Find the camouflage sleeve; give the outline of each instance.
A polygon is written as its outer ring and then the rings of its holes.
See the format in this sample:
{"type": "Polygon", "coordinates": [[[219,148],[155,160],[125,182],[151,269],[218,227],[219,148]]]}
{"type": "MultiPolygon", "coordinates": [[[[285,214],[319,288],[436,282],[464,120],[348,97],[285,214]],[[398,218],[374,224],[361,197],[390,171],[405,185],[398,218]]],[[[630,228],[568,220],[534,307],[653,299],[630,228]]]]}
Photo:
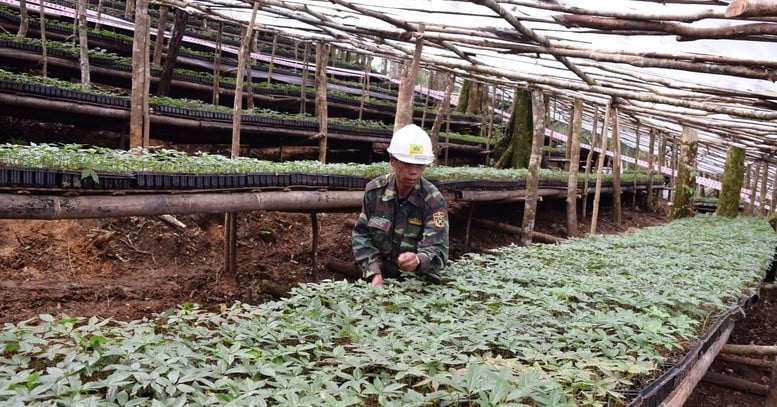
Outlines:
{"type": "Polygon", "coordinates": [[[366,191],[363,199],[362,210],[356,222],[352,232],[352,248],[355,261],[362,274],[365,279],[370,279],[373,275],[381,273],[383,266],[383,261],[379,251],[372,240],[368,226],[368,221],[372,213],[371,202],[375,199],[374,194],[366,191]]]}
{"type": "Polygon", "coordinates": [[[421,273],[433,278],[438,278],[442,270],[448,262],[449,254],[449,225],[447,208],[444,200],[441,195],[435,199],[431,200],[425,221],[423,237],[418,246],[418,251],[420,262],[419,269],[421,273]]]}

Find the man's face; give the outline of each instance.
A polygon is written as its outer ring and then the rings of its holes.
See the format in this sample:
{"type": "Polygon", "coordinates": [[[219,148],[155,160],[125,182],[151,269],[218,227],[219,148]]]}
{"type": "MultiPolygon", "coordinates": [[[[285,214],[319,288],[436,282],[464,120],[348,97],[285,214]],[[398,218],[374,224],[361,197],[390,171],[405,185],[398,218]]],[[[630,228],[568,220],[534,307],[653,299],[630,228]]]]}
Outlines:
{"type": "Polygon", "coordinates": [[[415,185],[420,179],[426,167],[424,164],[413,164],[405,163],[392,157],[391,162],[395,172],[397,185],[401,189],[409,189],[415,186],[415,185]]]}

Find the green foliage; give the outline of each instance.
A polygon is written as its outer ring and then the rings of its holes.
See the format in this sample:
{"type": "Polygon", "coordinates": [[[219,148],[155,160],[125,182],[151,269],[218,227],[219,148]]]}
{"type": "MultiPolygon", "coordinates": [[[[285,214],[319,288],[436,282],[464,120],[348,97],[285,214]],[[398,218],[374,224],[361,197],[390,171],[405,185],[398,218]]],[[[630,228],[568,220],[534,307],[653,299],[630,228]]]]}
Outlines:
{"type": "Polygon", "coordinates": [[[238,303],[212,313],[190,303],[148,319],[127,322],[96,318],[54,318],[48,314],[0,329],[0,399],[11,405],[298,405],[315,406],[354,405],[617,406],[625,404],[623,390],[639,388],[660,373],[666,355],[691,346],[717,314],[737,308],[742,300],[756,291],[777,240],[767,222],[750,217],[730,218],[699,216],[624,235],[598,235],[554,246],[506,247],[487,254],[472,254],[450,265],[443,284],[430,286],[412,278],[375,288],[363,282],[327,281],[295,287],[286,299],[255,306],[238,303]]]}

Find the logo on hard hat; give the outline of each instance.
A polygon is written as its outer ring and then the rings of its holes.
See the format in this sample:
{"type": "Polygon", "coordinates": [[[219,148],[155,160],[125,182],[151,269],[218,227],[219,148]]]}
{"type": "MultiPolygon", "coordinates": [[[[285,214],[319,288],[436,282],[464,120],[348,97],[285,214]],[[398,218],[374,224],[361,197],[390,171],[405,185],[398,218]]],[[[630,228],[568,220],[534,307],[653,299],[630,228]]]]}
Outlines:
{"type": "Polygon", "coordinates": [[[412,156],[416,155],[420,155],[424,154],[424,149],[422,144],[411,144],[413,143],[409,144],[409,150],[408,154],[412,156]]]}

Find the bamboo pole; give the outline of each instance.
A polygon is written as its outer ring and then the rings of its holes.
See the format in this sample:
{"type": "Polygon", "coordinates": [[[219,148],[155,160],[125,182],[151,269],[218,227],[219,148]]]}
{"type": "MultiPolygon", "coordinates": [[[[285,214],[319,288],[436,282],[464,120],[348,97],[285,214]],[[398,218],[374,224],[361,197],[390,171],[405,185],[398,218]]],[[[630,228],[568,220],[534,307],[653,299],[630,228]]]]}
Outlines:
{"type": "MultiPolygon", "coordinates": [[[[77,29],[79,41],[79,58],[81,74],[81,89],[85,91],[91,88],[89,51],[87,17],[87,0],[78,0],[78,15],[74,25],[77,29]]],[[[137,21],[138,16],[136,16],[136,23],[148,24],[148,17],[143,17],[142,21],[137,21]]],[[[148,53],[148,37],[145,41],[144,53],[148,53]]],[[[149,32],[147,26],[142,34],[146,35],[149,32]]],[[[145,6],[147,7],[147,2],[145,6]]]]}
{"type": "Polygon", "coordinates": [[[728,321],[726,326],[723,330],[718,338],[696,361],[692,367],[685,376],[682,382],[678,385],[673,390],[660,405],[662,407],[682,407],[692,392],[695,387],[704,375],[720,350],[728,340],[734,325],[733,321],[728,321]]]}
{"type": "MultiPolygon", "coordinates": [[[[160,15],[158,19],[158,24],[156,32],[154,48],[152,59],[153,64],[159,65],[161,63],[162,53],[163,46],[165,39],[166,28],[169,10],[169,6],[165,5],[160,5],[160,15]]],[[[220,23],[220,27],[223,25],[220,23]]]]}
{"type": "Polygon", "coordinates": [[[276,33],[273,37],[273,41],[271,51],[270,62],[268,68],[268,72],[266,80],[266,84],[269,85],[271,84],[276,52],[278,40],[278,36],[276,33]]]}
{"type": "Polygon", "coordinates": [[[524,204],[522,227],[522,233],[520,239],[520,243],[525,246],[532,244],[532,233],[534,228],[537,206],[539,198],[537,194],[539,182],[539,169],[542,157],[542,148],[545,136],[545,129],[544,96],[542,90],[538,89],[533,89],[531,93],[533,126],[533,136],[526,183],[526,196],[524,204]]]}
{"type": "Polygon", "coordinates": [[[300,89],[301,87],[300,102],[300,109],[299,114],[306,114],[307,96],[307,87],[308,65],[309,60],[310,56],[310,50],[309,43],[305,42],[303,54],[303,64],[301,82],[300,89]]]}
{"type": "Polygon", "coordinates": [[[607,134],[612,107],[609,102],[606,107],[605,117],[601,133],[600,144],[596,176],[596,183],[590,228],[590,234],[595,234],[597,226],[599,209],[599,205],[601,194],[601,188],[604,162],[606,153],[607,134]]]}
{"type": "Polygon", "coordinates": [[[221,59],[223,43],[223,22],[219,22],[216,38],[216,42],[214,52],[212,91],[212,103],[215,107],[219,105],[220,93],[220,83],[221,63],[221,59]]]}
{"type": "Polygon", "coordinates": [[[569,143],[570,147],[569,154],[570,152],[569,160],[567,198],[566,203],[567,225],[567,236],[578,236],[577,197],[578,191],[577,191],[579,167],[580,155],[580,134],[582,127],[583,101],[577,98],[574,102],[570,124],[571,130],[569,143]]]}

